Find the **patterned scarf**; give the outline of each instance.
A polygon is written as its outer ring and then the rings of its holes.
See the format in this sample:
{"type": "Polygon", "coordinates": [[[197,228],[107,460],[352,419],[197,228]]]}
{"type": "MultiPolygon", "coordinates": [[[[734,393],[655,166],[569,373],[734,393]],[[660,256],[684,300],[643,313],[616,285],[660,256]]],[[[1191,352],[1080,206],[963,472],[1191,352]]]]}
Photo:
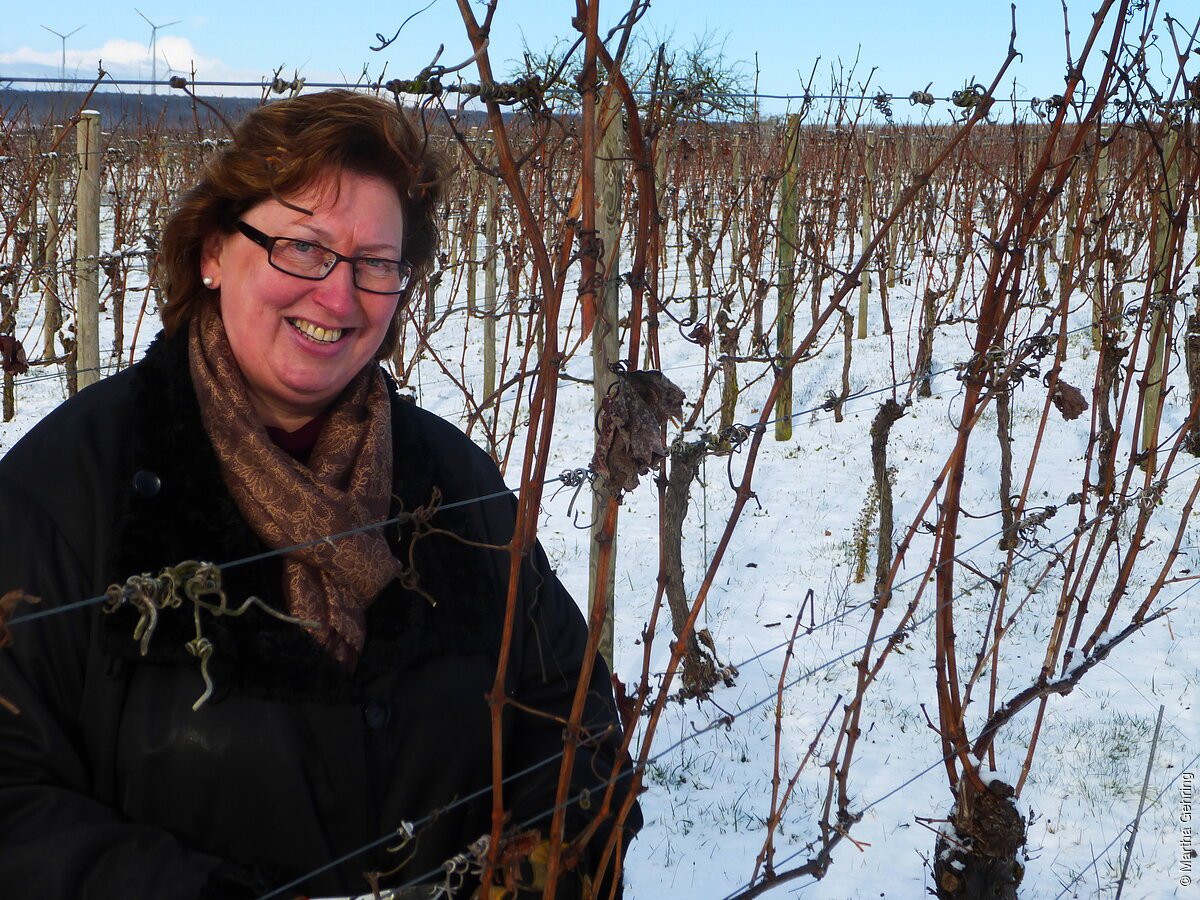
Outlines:
{"type": "Polygon", "coordinates": [[[218,312],[208,304],[190,322],[188,361],[205,428],[215,451],[225,483],[245,520],[268,546],[276,549],[318,540],[315,544],[285,554],[283,585],[290,615],[315,622],[315,637],[346,670],[353,672],[365,640],[365,612],[383,588],[403,571],[392,555],[380,528],[331,541],[321,539],[381,520],[389,513],[393,468],[389,398],[382,374],[372,362],[355,377],[335,401],[306,467],[273,444],[252,406],[218,312]]]}

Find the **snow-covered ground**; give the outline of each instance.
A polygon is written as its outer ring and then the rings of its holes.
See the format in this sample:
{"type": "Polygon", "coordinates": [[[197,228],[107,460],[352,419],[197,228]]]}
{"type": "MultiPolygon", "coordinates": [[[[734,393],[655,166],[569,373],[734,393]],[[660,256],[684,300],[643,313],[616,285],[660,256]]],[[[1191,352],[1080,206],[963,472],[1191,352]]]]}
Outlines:
{"type": "MultiPolygon", "coordinates": [[[[815,739],[816,751],[798,782],[775,838],[775,870],[782,873],[810,859],[830,775],[824,764],[846,699],[854,695],[855,662],[870,620],[870,573],[861,585],[853,581],[853,539],[871,478],[869,425],[887,392],[850,400],[841,423],[820,407],[841,380],[840,338],[796,371],[795,431],[790,441],[764,440],[752,484],[757,494],[738,524],[702,615],[723,660],[739,669],[735,686],[718,688],[707,701],[668,704],[654,740],[642,802],[647,825],[628,853],[627,898],[722,898],[749,882],[763,844],[771,794],[779,677],[786,665],[779,769],[785,784],[815,739]],[[790,661],[785,647],[808,590],[816,598],[803,617],[819,626],[798,638],[790,661]]],[[[1032,770],[1018,800],[1029,821],[1023,898],[1114,897],[1140,798],[1160,705],[1165,709],[1122,897],[1195,897],[1180,848],[1187,822],[1181,791],[1197,771],[1200,736],[1192,704],[1198,679],[1200,608],[1185,579],[1164,589],[1174,610],[1119,647],[1068,695],[1050,697],[1032,770]]],[[[820,898],[922,898],[930,887],[934,832],[951,805],[935,722],[932,595],[927,591],[908,637],[867,695],[859,748],[848,779],[852,808],[862,813],[820,883],[808,877],[781,883],[769,895],[820,898]]],[[[658,566],[658,496],[651,478],[625,498],[619,523],[616,589],[616,671],[627,685],[639,679],[658,566]]],[[[935,378],[932,398],[915,401],[892,430],[888,460],[895,468],[896,537],[909,525],[951,449],[963,388],[951,370],[935,378]]],[[[1052,554],[1027,547],[1029,557],[1012,570],[1012,603],[1029,596],[1004,643],[999,676],[999,702],[1028,685],[1045,652],[1046,632],[1062,587],[1055,570],[1036,583],[1052,554]]],[[[1042,547],[1070,539],[1077,511],[1066,499],[1078,491],[1089,434],[1088,415],[1069,423],[1052,414],[1030,486],[1030,504],[1056,504],[1060,511],[1038,534],[1042,547]]],[[[999,521],[995,515],[960,521],[959,558],[979,570],[958,569],[956,610],[960,655],[969,664],[986,627],[993,592],[987,581],[1004,557],[995,547],[999,521]]],[[[693,596],[728,517],[745,456],[706,459],[684,526],[684,556],[689,597],[693,596]]],[[[553,485],[547,488],[540,534],[553,565],[582,606],[587,604],[588,531],[590,501],[553,485]]],[[[1181,457],[1161,499],[1118,631],[1157,571],[1199,471],[1192,457],[1181,457]]],[[[549,473],[586,466],[593,454],[591,386],[562,381],[549,473]]],[[[907,377],[908,334],[882,335],[876,301],[870,336],[854,346],[853,391],[883,388],[907,377]]],[[[998,509],[995,410],[988,410],[973,436],[962,506],[979,517],[998,509]]],[[[17,381],[18,416],[0,427],[0,454],[66,395],[65,381],[55,372],[37,368],[17,381]]],[[[481,384],[481,321],[453,311],[431,342],[454,372],[476,387],[481,384]]],[[[1035,377],[1013,394],[1015,483],[1023,482],[1046,391],[1035,377]]],[[[409,381],[421,404],[456,422],[464,422],[462,393],[426,358],[409,381]]],[[[681,339],[674,327],[663,329],[664,371],[694,399],[704,372],[704,349],[681,339]]],[[[1033,726],[1032,706],[1005,729],[996,743],[998,769],[1016,779],[1033,726]]],[[[1088,391],[1097,360],[1084,331],[1071,336],[1062,378],[1088,391]]],[[[934,368],[941,371],[970,356],[962,327],[939,332],[934,368]]],[[[649,656],[652,686],[665,668],[670,637],[665,610],[649,656]]],[[[1175,573],[1200,572],[1200,531],[1189,525],[1175,573]]],[[[932,538],[918,534],[899,579],[925,572],[932,538]]],[[[768,383],[763,379],[742,393],[738,421],[755,421],[768,383]]],[[[901,284],[892,291],[892,321],[905,329],[912,292],[901,284]]],[[[1186,415],[1186,389],[1167,397],[1165,434],[1186,415]]],[[[32,347],[32,303],[23,301],[16,334],[32,347]]],[[[590,378],[587,344],[567,366],[570,374],[590,378]]],[[[968,722],[978,728],[986,691],[980,688],[968,722]]],[[[898,589],[895,610],[914,595],[919,578],[898,589]]],[[[143,346],[158,328],[153,317],[140,327],[143,346]]],[[[511,459],[519,461],[524,431],[519,428],[511,459]]],[[[132,335],[137,309],[129,309],[126,335],[132,335]]],[[[759,373],[745,365],[743,380],[759,373]]]]}
{"type": "MultiPolygon", "coordinates": [[[[886,392],[848,402],[843,423],[819,407],[841,385],[840,336],[826,352],[796,369],[794,437],[784,444],[765,439],[753,483],[756,494],[735,531],[700,623],[713,634],[723,660],[740,669],[735,688],[719,688],[709,701],[669,704],[655,738],[642,804],[647,824],[628,855],[627,897],[725,898],[748,883],[763,844],[771,794],[777,688],[782,667],[787,666],[780,769],[785,785],[837,699],[853,697],[857,658],[869,624],[873,550],[865,583],[853,584],[853,537],[871,478],[869,427],[886,392]],[[831,623],[797,639],[794,659],[784,660],[792,625],[810,588],[816,599],[811,621],[831,623]]],[[[1175,610],[1118,648],[1067,696],[1051,698],[1019,807],[1029,820],[1022,898],[1114,897],[1142,788],[1160,704],[1166,708],[1122,897],[1190,897],[1181,855],[1183,774],[1196,772],[1200,736],[1191,702],[1198,680],[1200,615],[1186,579],[1161,595],[1175,610]]],[[[853,809],[864,811],[820,883],[806,877],[780,884],[769,895],[822,898],[921,897],[932,884],[930,863],[937,825],[916,820],[945,818],[951,804],[940,743],[925,716],[936,718],[930,590],[901,654],[892,658],[869,693],[859,750],[849,781],[853,809]]],[[[658,497],[650,478],[625,499],[618,528],[616,670],[624,682],[636,682],[644,660],[641,633],[650,615],[658,563],[658,497]]],[[[935,378],[932,398],[916,401],[892,430],[888,461],[898,469],[894,491],[898,540],[950,452],[963,396],[954,370],[935,378]]],[[[1079,518],[1067,499],[1079,489],[1089,435],[1088,415],[1069,423],[1052,411],[1030,488],[1030,505],[1055,504],[1061,510],[1038,535],[1042,546],[1068,543],[1079,518]]],[[[742,457],[706,459],[683,533],[689,599],[693,597],[734,502],[729,472],[740,481],[742,457]]],[[[1051,567],[1004,641],[998,703],[1028,686],[1045,653],[1045,639],[1062,588],[1051,567]]],[[[540,534],[558,574],[581,602],[587,592],[588,531],[590,505],[567,488],[550,487],[540,534]]],[[[809,860],[828,780],[823,758],[841,714],[839,705],[797,787],[775,840],[775,870],[783,873],[809,860]]],[[[592,455],[591,386],[563,381],[550,472],[586,466],[592,455]]],[[[1154,578],[1200,468],[1186,455],[1177,462],[1149,536],[1161,549],[1147,551],[1131,587],[1131,611],[1154,578]]],[[[998,451],[994,409],[989,409],[974,432],[962,506],[975,516],[998,509],[998,451]]],[[[906,378],[907,335],[895,335],[898,377],[875,299],[871,335],[854,345],[852,391],[865,392],[906,378]]],[[[993,593],[983,578],[959,569],[956,606],[960,659],[973,663],[993,593]]],[[[1023,481],[1047,391],[1035,377],[1013,394],[1014,481],[1023,481]]],[[[959,557],[993,576],[1004,555],[996,550],[999,516],[960,521],[959,557]]],[[[704,372],[704,350],[663,328],[664,372],[695,398],[704,372]]],[[[1009,724],[997,742],[997,769],[1014,783],[1028,745],[1035,706],[1009,724]]],[[[1061,378],[1088,391],[1097,365],[1081,306],[1061,378]]],[[[451,418],[461,414],[461,392],[436,380],[434,366],[421,363],[421,401],[451,418]]],[[[971,356],[966,334],[952,328],[939,333],[934,370],[945,370],[971,356]]],[[[912,597],[932,544],[918,535],[897,581],[910,580],[897,599],[912,597]]],[[[1034,552],[1013,570],[1014,603],[1041,574],[1051,554],[1034,552]]],[[[768,385],[764,380],[742,394],[738,422],[754,422],[768,385]]],[[[1200,530],[1189,525],[1176,572],[1197,571],[1200,530]]],[[[651,674],[665,670],[670,638],[665,610],[651,655],[651,674]]],[[[1164,435],[1187,413],[1186,383],[1169,396],[1164,435]]],[[[907,323],[912,290],[900,285],[891,294],[893,323],[907,323]]],[[[462,359],[461,327],[437,336],[447,360],[462,359]]],[[[479,354],[471,352],[461,374],[480,384],[479,354]]],[[[590,378],[586,346],[567,371],[590,378]]],[[[468,339],[474,347],[483,326],[471,320],[468,339]]]]}

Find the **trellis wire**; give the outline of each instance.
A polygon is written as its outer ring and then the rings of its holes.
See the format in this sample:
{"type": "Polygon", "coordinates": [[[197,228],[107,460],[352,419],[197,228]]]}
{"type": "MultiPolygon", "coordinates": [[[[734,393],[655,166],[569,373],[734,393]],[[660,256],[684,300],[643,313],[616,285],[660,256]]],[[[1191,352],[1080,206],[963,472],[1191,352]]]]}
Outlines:
{"type": "MultiPolygon", "coordinates": [[[[955,753],[950,753],[936,761],[889,792],[865,805],[857,814],[861,815],[917,781],[946,761],[955,753]]],[[[1093,858],[1092,863],[1079,872],[1054,899],[1061,900],[1073,886],[1088,872],[1098,864],[1099,858],[1112,847],[1133,824],[1132,822],[1122,828],[1121,832],[1093,858]]],[[[1150,807],[1155,807],[1169,789],[1181,778],[1184,772],[1191,770],[1200,758],[1200,753],[1196,754],[1150,803],[1150,807]]],[[[808,851],[810,847],[803,847],[794,853],[775,862],[775,866],[782,866],[808,851]]],[[[741,885],[722,899],[732,900],[745,890],[754,886],[754,882],[748,882],[741,885]]],[[[815,879],[812,883],[816,883],[819,879],[815,879]]]]}
{"type": "MultiPolygon", "coordinates": [[[[822,93],[808,91],[798,93],[707,89],[702,92],[703,99],[753,100],[875,102],[882,100],[889,102],[909,100],[912,106],[928,106],[934,103],[955,103],[955,95],[937,96],[925,90],[916,90],[905,93],[894,93],[881,90],[873,94],[832,92],[822,93]]],[[[387,82],[322,82],[299,79],[282,83],[287,90],[294,86],[317,89],[356,89],[379,92],[387,89],[387,82]]],[[[97,78],[32,76],[7,76],[0,73],[0,83],[23,84],[91,86],[97,82],[97,78]]],[[[269,80],[265,78],[255,81],[188,79],[184,82],[189,88],[236,88],[270,90],[278,83],[276,79],[269,80]]],[[[120,87],[173,87],[170,79],[158,80],[116,77],[106,73],[100,83],[120,87]]],[[[1006,105],[1035,106],[1045,104],[1047,97],[1006,97],[994,96],[995,103],[1006,105]]],[[[633,89],[634,96],[649,97],[663,94],[663,90],[633,89]]],[[[453,84],[440,85],[443,91],[452,90],[453,84]]]]}
{"type": "MultiPolygon", "coordinates": [[[[1116,844],[1133,824],[1132,820],[1128,825],[1124,826],[1118,834],[1103,848],[1099,854],[1094,855],[1092,862],[1075,875],[1056,896],[1054,900],[1061,900],[1081,878],[1097,866],[1101,857],[1116,844]]],[[[1156,807],[1165,794],[1187,773],[1194,770],[1195,765],[1200,759],[1200,752],[1197,752],[1150,802],[1150,808],[1156,807]]]]}
{"type": "MultiPolygon", "coordinates": [[[[684,745],[719,727],[727,725],[767,703],[778,694],[773,690],[733,713],[726,713],[661,750],[647,759],[647,763],[655,762],[684,745]]],[[[881,642],[892,639],[894,635],[889,632],[850,650],[829,659],[799,675],[784,685],[784,690],[789,690],[845,659],[881,642]]],[[[396,832],[390,831],[385,835],[275,891],[262,899],[270,898],[352,858],[394,839],[396,832]]],[[[80,608],[107,599],[107,594],[48,610],[35,612],[10,621],[10,625],[41,618],[48,615],[80,608]]],[[[490,785],[433,812],[413,824],[413,829],[423,827],[437,816],[489,793],[493,789],[490,785]]],[[[951,604],[970,591],[986,583],[987,578],[980,578],[978,582],[959,592],[911,624],[912,629],[925,623],[947,604],[951,604]]],[[[252,556],[221,565],[223,569],[245,564],[321,542],[321,540],[252,556]]],[[[522,777],[560,759],[562,751],[505,778],[503,783],[522,777]]],[[[452,508],[512,495],[511,491],[503,491],[468,500],[445,504],[442,508],[452,508]]],[[[359,533],[374,527],[381,527],[399,522],[399,517],[383,522],[361,527],[347,532],[328,536],[332,540],[359,533]]],[[[934,764],[895,790],[865,807],[863,812],[886,799],[939,764],[934,764]]],[[[1196,585],[1192,584],[1153,613],[1151,618],[1155,618],[1196,585]]],[[[757,654],[739,665],[744,665],[788,644],[789,640],[770,650],[757,654]]],[[[861,609],[865,602],[832,619],[822,623],[820,627],[843,618],[855,609],[861,609]]],[[[1003,529],[961,552],[966,553],[1003,532],[1003,529]]],[[[1200,465],[1199,463],[1171,475],[1167,481],[1183,475],[1200,465]]],[[[546,809],[531,821],[536,821],[557,810],[557,806],[546,809]]],[[[566,801],[568,805],[577,802],[582,795],[578,794],[566,801]]],[[[892,588],[893,591],[912,581],[911,578],[892,588]]],[[[618,774],[617,779],[625,777],[632,772],[618,774]]],[[[419,878],[423,881],[429,872],[419,878]]],[[[1072,535],[1066,535],[1056,543],[1072,535]]],[[[548,483],[559,479],[549,479],[548,483]]]]}
{"type": "MultiPolygon", "coordinates": [[[[774,687],[769,693],[732,713],[725,712],[646,759],[647,765],[656,762],[688,743],[718,728],[726,727],[778,696],[774,687]]],[[[270,900],[284,891],[300,886],[309,879],[395,838],[393,831],[265,895],[260,900],[270,900]]],[[[810,669],[784,685],[784,690],[790,690],[848,657],[891,638],[891,633],[878,637],[810,669]]],[[[576,803],[586,794],[590,795],[612,783],[616,783],[634,774],[631,768],[586,791],[575,794],[562,804],[549,807],[516,826],[520,830],[552,814],[560,808],[566,808],[576,803]]],[[[438,817],[466,803],[487,795],[493,788],[489,786],[438,809],[409,825],[415,830],[425,827],[438,817]]],[[[887,793],[865,805],[857,814],[862,815],[921,778],[957,752],[953,750],[887,793]]],[[[563,751],[549,757],[503,779],[503,785],[561,759],[563,751]]],[[[438,868],[418,875],[396,888],[401,889],[422,883],[442,870],[438,868]]],[[[940,604],[912,626],[917,627],[934,616],[940,609],[960,598],[965,590],[940,604]]],[[[1193,584],[1151,614],[1150,618],[1156,618],[1191,589],[1193,584]]],[[[780,861],[780,865],[806,851],[806,847],[780,861]]],[[[982,578],[972,589],[987,581],[982,578]]]]}

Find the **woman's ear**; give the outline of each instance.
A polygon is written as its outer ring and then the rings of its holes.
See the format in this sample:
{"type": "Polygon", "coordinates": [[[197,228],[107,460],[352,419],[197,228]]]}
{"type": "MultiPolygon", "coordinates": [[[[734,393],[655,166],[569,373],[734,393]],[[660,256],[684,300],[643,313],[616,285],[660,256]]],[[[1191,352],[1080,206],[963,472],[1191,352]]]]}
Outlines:
{"type": "Polygon", "coordinates": [[[211,290],[219,290],[221,278],[221,265],[220,258],[225,236],[215,232],[204,239],[200,260],[200,271],[201,279],[205,287],[211,290]]]}

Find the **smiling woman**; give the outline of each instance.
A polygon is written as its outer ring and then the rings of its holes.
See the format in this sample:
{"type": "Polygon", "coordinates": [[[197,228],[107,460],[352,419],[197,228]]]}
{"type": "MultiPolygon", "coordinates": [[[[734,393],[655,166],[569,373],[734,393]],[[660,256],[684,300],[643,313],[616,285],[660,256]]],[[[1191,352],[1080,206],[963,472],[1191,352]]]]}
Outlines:
{"type": "Polygon", "coordinates": [[[322,174],[317,182],[289,199],[289,206],[271,198],[248,209],[234,233],[213,235],[206,240],[200,268],[206,283],[219,293],[221,318],[233,353],[246,380],[251,403],[264,424],[294,431],[322,411],[378,352],[397,310],[402,262],[403,211],[395,189],[381,178],[345,172],[322,174]],[[395,278],[382,286],[398,290],[382,292],[363,289],[361,282],[372,283],[376,269],[394,272],[395,278]],[[359,255],[352,256],[325,249],[318,241],[359,255]],[[269,246],[266,254],[253,235],[261,235],[269,246]],[[353,260],[339,269],[338,261],[353,260]]]}
{"type": "MultiPolygon", "coordinates": [[[[424,898],[426,883],[491,829],[492,760],[502,760],[507,819],[526,830],[506,844],[507,890],[539,890],[515,847],[534,857],[553,808],[563,736],[588,642],[584,620],[537,548],[524,561],[516,595],[508,592],[514,505],[492,460],[451,425],[402,401],[377,361],[392,352],[408,291],[432,260],[442,170],[395,105],[339,90],[280,102],[254,111],[180,204],[165,229],[161,262],[167,274],[164,332],[137,365],[84,391],[46,418],[0,460],[0,596],[15,588],[42,598],[44,610],[100,594],[136,573],[171,572],[150,595],[127,586],[107,608],[74,609],[24,625],[12,646],[0,650],[0,687],[21,713],[0,712],[0,898],[253,898],[287,884],[306,894],[362,893],[371,872],[424,898]],[[494,744],[490,702],[506,612],[513,614],[500,743],[494,744]],[[206,586],[183,574],[188,560],[237,561],[206,586]],[[408,822],[425,823],[401,856],[378,848],[408,822]]],[[[576,793],[595,789],[626,767],[607,669],[599,658],[587,688],[586,737],[570,777],[576,793]]],[[[580,896],[590,883],[606,897],[616,872],[596,870],[612,825],[577,807],[567,817],[571,835],[592,834],[557,896],[580,896]]]]}

